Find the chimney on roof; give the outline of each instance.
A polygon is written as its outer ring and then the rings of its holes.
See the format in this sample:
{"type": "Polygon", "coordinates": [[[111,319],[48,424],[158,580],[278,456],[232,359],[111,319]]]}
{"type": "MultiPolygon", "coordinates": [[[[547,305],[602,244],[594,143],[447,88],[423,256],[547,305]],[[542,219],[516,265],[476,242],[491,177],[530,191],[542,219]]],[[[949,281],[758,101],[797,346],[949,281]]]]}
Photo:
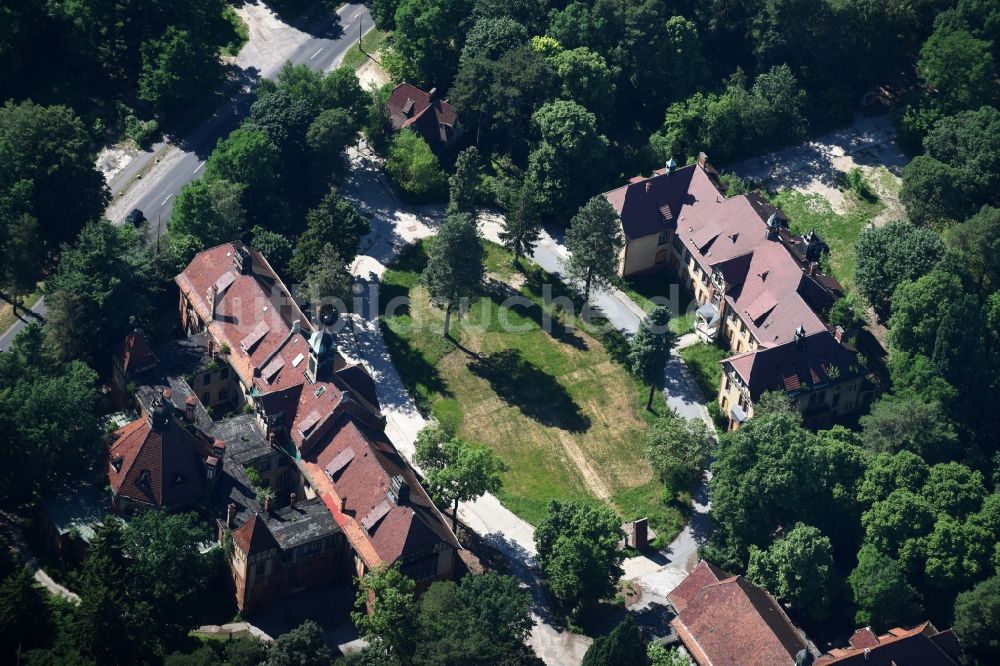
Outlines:
{"type": "Polygon", "coordinates": [[[645,182],[645,192],[650,192],[652,188],[652,184],[650,180],[647,179],[645,182]]]}
{"type": "Polygon", "coordinates": [[[218,291],[215,285],[213,283],[207,290],[206,298],[210,306],[211,318],[214,322],[217,306],[218,291]]]}
{"type": "Polygon", "coordinates": [[[289,505],[291,509],[294,509],[296,505],[297,499],[297,495],[295,492],[291,492],[293,493],[290,493],[289,501],[289,505]]]}
{"type": "Polygon", "coordinates": [[[263,502],[263,509],[265,513],[269,513],[271,508],[271,496],[269,492],[264,495],[263,502]]]}
{"type": "Polygon", "coordinates": [[[434,99],[436,95],[436,87],[432,87],[428,93],[428,96],[430,100],[434,99]]]}
{"type": "Polygon", "coordinates": [[[277,441],[277,434],[274,430],[267,432],[267,438],[269,445],[273,448],[278,448],[277,441]]]}
{"type": "Polygon", "coordinates": [[[670,157],[665,165],[665,173],[669,176],[673,171],[676,167],[676,163],[673,157],[670,157]]]}
{"type": "Polygon", "coordinates": [[[814,658],[811,652],[807,649],[804,648],[796,654],[795,662],[795,666],[810,666],[813,664],[814,658]]]}
{"type": "Polygon", "coordinates": [[[343,513],[346,511],[347,498],[345,494],[344,496],[341,496],[340,501],[340,512],[343,513]]]}
{"type": "Polygon", "coordinates": [[[233,258],[233,264],[237,271],[242,275],[247,275],[251,273],[252,269],[252,258],[249,251],[244,247],[240,247],[235,251],[233,258]]]}
{"type": "Polygon", "coordinates": [[[698,156],[697,162],[703,169],[707,168],[708,164],[708,155],[704,152],[700,152],[698,156]]]}
{"type": "Polygon", "coordinates": [[[803,325],[801,323],[796,329],[794,333],[794,338],[797,345],[802,349],[805,345],[805,341],[806,333],[803,325]]]}
{"type": "MultiPolygon", "coordinates": [[[[207,356],[211,357],[214,356],[215,350],[215,342],[213,338],[209,336],[207,344],[207,356]]],[[[213,313],[214,315],[214,310],[213,313]]]]}
{"type": "Polygon", "coordinates": [[[232,528],[233,524],[233,520],[235,515],[236,509],[237,508],[235,503],[230,503],[227,505],[226,524],[227,527],[232,528]]]}
{"type": "Polygon", "coordinates": [[[154,429],[159,430],[165,429],[169,424],[171,407],[161,396],[153,400],[150,408],[150,412],[148,416],[149,425],[154,429]]]}
{"type": "Polygon", "coordinates": [[[185,420],[189,423],[193,423],[195,419],[195,408],[197,401],[193,394],[185,399],[185,420]]]}
{"type": "Polygon", "coordinates": [[[409,500],[409,493],[410,489],[408,484],[401,475],[395,475],[390,479],[389,494],[390,498],[398,505],[406,504],[409,500]]]}
{"type": "Polygon", "coordinates": [[[864,649],[864,657],[865,661],[868,661],[871,653],[871,648],[867,647],[865,648],[864,649]]]}
{"type": "Polygon", "coordinates": [[[815,276],[817,272],[818,263],[814,261],[809,263],[808,268],[808,276],[815,276]]]}
{"type": "Polygon", "coordinates": [[[220,439],[215,439],[212,446],[214,454],[221,459],[224,457],[226,450],[227,446],[225,441],[220,439]]]}
{"type": "Polygon", "coordinates": [[[843,343],[844,329],[840,326],[836,326],[833,333],[835,340],[839,343],[843,343]]]}

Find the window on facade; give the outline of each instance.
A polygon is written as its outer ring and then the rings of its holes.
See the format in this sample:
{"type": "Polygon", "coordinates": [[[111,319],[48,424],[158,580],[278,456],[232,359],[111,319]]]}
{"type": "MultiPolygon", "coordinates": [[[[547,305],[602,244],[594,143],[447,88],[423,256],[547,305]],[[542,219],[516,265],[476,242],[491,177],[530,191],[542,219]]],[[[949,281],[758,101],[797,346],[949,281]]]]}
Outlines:
{"type": "Polygon", "coordinates": [[[679,236],[675,234],[672,240],[673,247],[675,247],[679,254],[684,250],[683,245],[681,240],[679,236]]]}
{"type": "Polygon", "coordinates": [[[433,576],[436,572],[436,558],[428,558],[412,564],[402,566],[402,572],[412,579],[418,581],[433,576]]]}
{"type": "Polygon", "coordinates": [[[222,401],[226,400],[228,397],[228,390],[226,389],[220,389],[219,394],[219,400],[222,401]]]}
{"type": "Polygon", "coordinates": [[[229,376],[230,371],[228,367],[223,367],[220,371],[220,377],[223,379],[227,379],[229,376]]]}
{"type": "Polygon", "coordinates": [[[204,374],[203,379],[203,384],[207,385],[211,383],[211,372],[209,372],[204,374]]]}
{"type": "Polygon", "coordinates": [[[289,479],[289,475],[287,471],[280,473],[278,477],[277,482],[278,487],[287,487],[289,479]]]}
{"type": "Polygon", "coordinates": [[[664,231],[659,234],[658,241],[658,245],[663,245],[668,243],[669,237],[669,231],[664,231]]]}
{"type": "Polygon", "coordinates": [[[210,393],[206,392],[202,394],[201,399],[202,403],[206,405],[210,404],[210,393]]]}

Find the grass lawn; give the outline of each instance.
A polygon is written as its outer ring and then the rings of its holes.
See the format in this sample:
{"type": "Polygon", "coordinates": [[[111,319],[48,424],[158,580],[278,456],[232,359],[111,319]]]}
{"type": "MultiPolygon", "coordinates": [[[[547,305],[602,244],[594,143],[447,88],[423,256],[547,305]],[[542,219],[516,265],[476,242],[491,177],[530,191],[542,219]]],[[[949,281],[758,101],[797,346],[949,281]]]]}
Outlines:
{"type": "Polygon", "coordinates": [[[886,206],[880,201],[867,201],[850,192],[845,193],[847,212],[843,214],[835,212],[828,201],[818,194],[807,194],[790,190],[782,190],[771,199],[789,218],[791,231],[797,235],[814,229],[830,247],[830,272],[849,291],[853,290],[856,265],[854,244],[860,234],[886,206]]]}
{"type": "Polygon", "coordinates": [[[719,361],[732,355],[730,351],[713,344],[699,343],[679,350],[680,355],[694,374],[694,376],[706,399],[711,402],[718,393],[722,370],[719,361]]]}
{"type": "Polygon", "coordinates": [[[344,55],[341,66],[345,66],[355,70],[359,68],[368,61],[368,55],[375,55],[384,45],[388,37],[389,33],[373,27],[361,40],[361,45],[365,51],[359,50],[359,46],[356,42],[344,55]]]}
{"type": "Polygon", "coordinates": [[[249,28],[232,6],[227,6],[223,11],[223,17],[230,25],[224,38],[226,41],[222,46],[220,50],[223,56],[236,56],[249,39],[249,28]]]}
{"type": "Polygon", "coordinates": [[[650,312],[656,305],[651,299],[658,297],[666,298],[672,314],[670,325],[671,330],[679,336],[694,331],[695,315],[693,310],[688,311],[693,303],[693,297],[683,285],[678,284],[665,272],[654,273],[630,277],[622,280],[619,288],[646,312],[650,312]]]}
{"type": "MultiPolygon", "coordinates": [[[[633,379],[600,340],[600,332],[588,329],[570,314],[542,302],[542,284],[552,284],[555,296],[566,294],[565,288],[532,263],[522,273],[510,267],[510,254],[495,244],[487,244],[487,277],[482,295],[473,299],[465,317],[452,319],[451,341],[442,337],[444,311],[431,305],[418,276],[426,261],[425,243],[407,248],[382,278],[381,302],[386,305],[393,296],[410,296],[409,306],[382,314],[382,330],[394,362],[422,411],[456,430],[463,438],[492,447],[509,466],[500,498],[508,508],[535,525],[542,518],[551,499],[611,502],[625,520],[647,516],[664,539],[672,539],[684,521],[679,504],[663,502],[661,489],[643,455],[643,435],[652,416],[643,410],[648,389],[633,379]],[[519,305],[500,306],[510,297],[520,297],[519,305]]],[[[666,409],[660,393],[653,405],[658,414],[666,409]]]]}

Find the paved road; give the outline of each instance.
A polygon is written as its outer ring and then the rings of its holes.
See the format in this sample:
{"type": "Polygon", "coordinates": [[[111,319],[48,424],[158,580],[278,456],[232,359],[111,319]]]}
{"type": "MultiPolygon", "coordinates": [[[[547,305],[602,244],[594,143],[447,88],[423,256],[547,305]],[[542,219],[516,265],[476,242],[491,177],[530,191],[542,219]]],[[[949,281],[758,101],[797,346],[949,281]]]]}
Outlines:
{"type": "Polygon", "coordinates": [[[283,24],[263,4],[245,5],[240,11],[251,26],[251,38],[241,51],[235,63],[244,79],[241,89],[226,101],[207,119],[180,141],[158,143],[132,160],[109,184],[114,198],[105,215],[118,224],[132,209],[139,208],[151,222],[150,234],[163,234],[171,210],[173,199],[184,185],[200,176],[205,161],[218,140],[236,128],[246,115],[253,100],[252,87],[257,80],[274,76],[285,61],[306,65],[325,72],[335,66],[350,47],[357,42],[360,32],[368,32],[374,26],[367,7],[361,4],[349,3],[341,7],[334,16],[318,10],[314,12],[315,19],[306,18],[295,22],[299,27],[283,24]]]}
{"type": "MultiPolygon", "coordinates": [[[[37,320],[29,316],[25,316],[22,311],[23,319],[16,319],[14,323],[4,332],[0,336],[0,351],[7,351],[18,333],[30,323],[37,320]]],[[[30,310],[43,318],[48,309],[43,297],[36,302],[36,303],[30,310]]]]}
{"type": "MultiPolygon", "coordinates": [[[[295,22],[298,27],[283,22],[262,3],[245,5],[238,10],[250,26],[250,39],[234,61],[246,80],[240,91],[224,102],[212,115],[179,141],[158,143],[134,157],[124,169],[108,182],[114,198],[106,212],[106,217],[119,224],[132,209],[139,208],[151,222],[150,234],[164,234],[174,198],[185,184],[200,176],[205,160],[219,139],[235,129],[247,114],[253,99],[250,84],[259,79],[273,77],[286,60],[325,72],[337,65],[345,53],[358,39],[360,33],[366,33],[374,26],[366,5],[349,3],[341,7],[335,16],[319,10],[319,3],[313,7],[313,14],[295,22]]],[[[8,330],[0,334],[0,352],[8,349],[16,334],[28,324],[18,319],[8,330]]],[[[43,299],[31,310],[43,316],[47,309],[43,299]]]]}

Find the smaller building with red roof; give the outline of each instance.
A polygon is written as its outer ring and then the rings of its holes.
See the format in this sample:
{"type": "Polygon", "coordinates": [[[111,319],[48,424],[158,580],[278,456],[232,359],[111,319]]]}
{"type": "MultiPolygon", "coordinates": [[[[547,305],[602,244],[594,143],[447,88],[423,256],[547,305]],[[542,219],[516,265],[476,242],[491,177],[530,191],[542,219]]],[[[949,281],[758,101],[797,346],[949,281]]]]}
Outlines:
{"type": "Polygon", "coordinates": [[[731,576],[702,560],[681,584],[668,594],[668,599],[677,614],[671,625],[695,662],[701,666],[793,666],[800,653],[812,654],[816,652],[801,632],[795,628],[779,604],[763,589],[753,585],[740,576],[731,576]]]}
{"type": "Polygon", "coordinates": [[[835,648],[818,658],[814,664],[818,666],[836,665],[841,666],[958,666],[961,662],[962,649],[958,637],[951,629],[940,631],[931,622],[925,622],[910,629],[894,628],[879,636],[868,627],[857,630],[849,640],[849,647],[835,648]]]}
{"type": "Polygon", "coordinates": [[[424,139],[436,154],[442,154],[460,135],[461,129],[455,109],[448,101],[439,98],[435,88],[425,91],[411,84],[404,82],[394,87],[386,104],[391,124],[395,130],[411,129],[424,139]]]}

